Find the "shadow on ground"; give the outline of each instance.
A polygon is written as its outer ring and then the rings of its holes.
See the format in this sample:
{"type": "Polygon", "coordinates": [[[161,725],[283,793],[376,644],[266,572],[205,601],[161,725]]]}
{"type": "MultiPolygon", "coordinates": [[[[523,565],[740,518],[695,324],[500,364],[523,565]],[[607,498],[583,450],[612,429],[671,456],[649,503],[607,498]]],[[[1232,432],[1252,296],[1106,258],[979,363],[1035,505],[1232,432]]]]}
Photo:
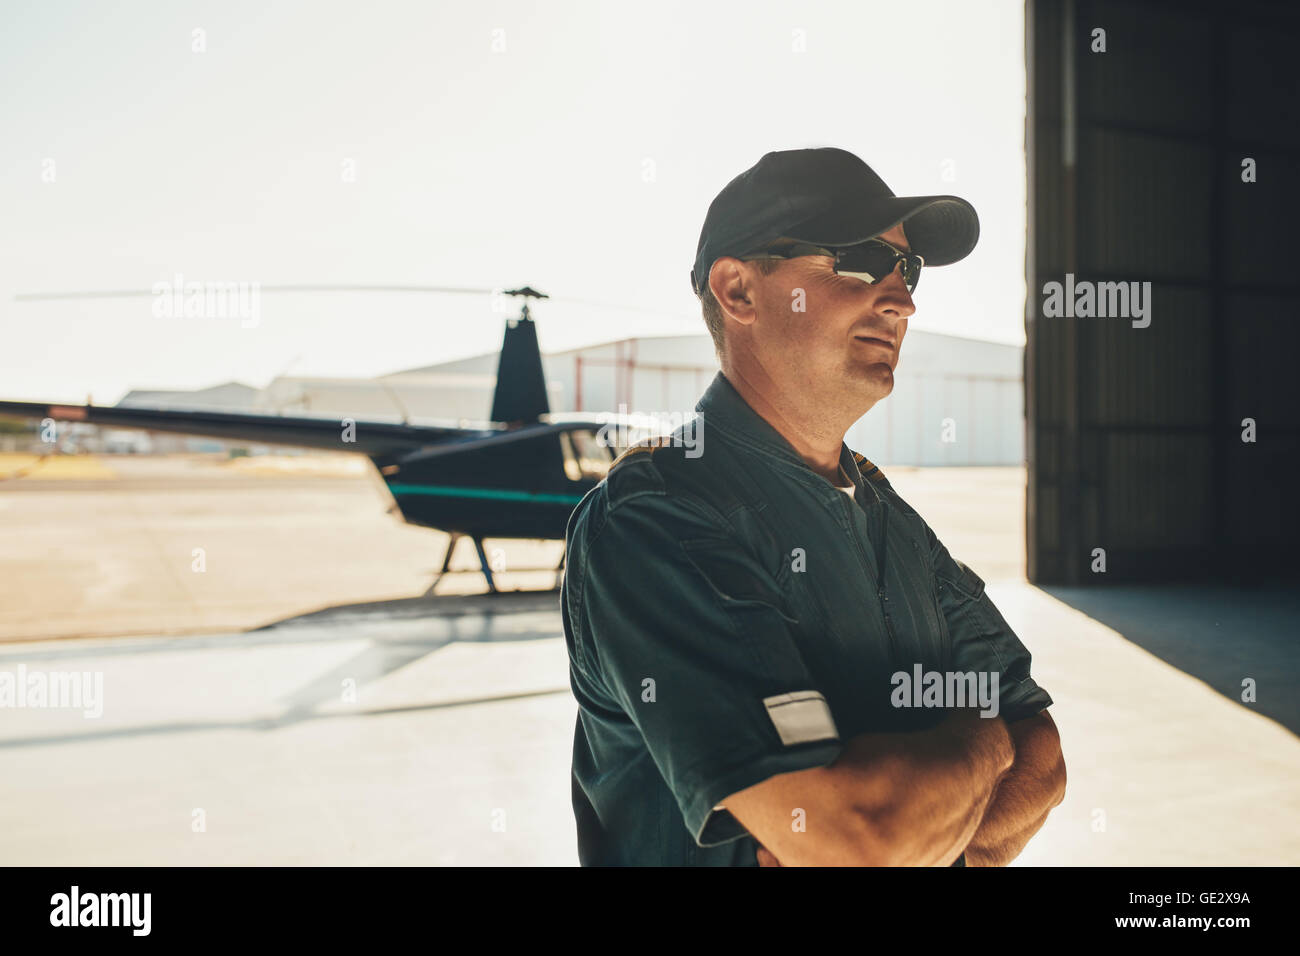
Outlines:
{"type": "Polygon", "coordinates": [[[271,730],[304,721],[447,708],[522,697],[569,693],[568,684],[496,695],[465,696],[412,705],[329,712],[320,710],[320,705],[338,702],[340,683],[345,677],[363,685],[415,663],[452,643],[516,642],[555,639],[563,636],[558,590],[409,598],[329,607],[244,632],[173,638],[97,639],[90,648],[82,643],[42,642],[0,655],[0,667],[30,661],[50,662],[183,653],[211,650],[364,641],[356,653],[277,700],[285,709],[274,715],[234,721],[170,721],[139,726],[113,727],[95,731],[0,739],[0,748],[6,748],[222,729],[271,730]]]}
{"type": "Polygon", "coordinates": [[[1042,587],[1043,591],[1119,633],[1124,638],[1202,682],[1239,705],[1265,715],[1300,736],[1300,697],[1296,693],[1300,678],[1300,593],[1282,586],[1254,587],[1112,587],[1102,588],[1042,587]],[[1255,703],[1242,702],[1244,680],[1255,681],[1255,703]]]}

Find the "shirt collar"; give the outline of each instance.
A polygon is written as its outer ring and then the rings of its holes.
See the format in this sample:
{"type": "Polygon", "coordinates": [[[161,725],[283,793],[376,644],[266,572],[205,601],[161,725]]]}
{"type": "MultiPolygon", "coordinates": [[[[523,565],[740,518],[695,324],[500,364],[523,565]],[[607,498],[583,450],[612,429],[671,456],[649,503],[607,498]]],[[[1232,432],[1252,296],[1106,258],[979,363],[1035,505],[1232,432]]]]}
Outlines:
{"type": "MultiPolygon", "coordinates": [[[[810,468],[789,442],[768,422],[749,405],[722,372],[718,371],[708,388],[694,407],[701,414],[704,428],[717,428],[759,452],[769,454],[801,470],[819,482],[835,496],[842,493],[810,468]]],[[[840,464],[860,491],[864,481],[854,454],[842,440],[840,452],[840,464]]]]}

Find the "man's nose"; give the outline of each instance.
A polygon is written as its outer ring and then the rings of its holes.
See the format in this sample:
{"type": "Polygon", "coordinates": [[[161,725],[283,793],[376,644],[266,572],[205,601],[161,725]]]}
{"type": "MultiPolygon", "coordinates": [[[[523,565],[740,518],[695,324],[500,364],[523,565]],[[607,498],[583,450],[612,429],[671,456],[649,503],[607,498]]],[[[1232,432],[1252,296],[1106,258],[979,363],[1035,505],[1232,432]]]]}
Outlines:
{"type": "Polygon", "coordinates": [[[910,317],[915,311],[915,307],[902,275],[902,262],[898,262],[892,273],[877,285],[879,292],[875,305],[878,312],[899,319],[910,317]]]}

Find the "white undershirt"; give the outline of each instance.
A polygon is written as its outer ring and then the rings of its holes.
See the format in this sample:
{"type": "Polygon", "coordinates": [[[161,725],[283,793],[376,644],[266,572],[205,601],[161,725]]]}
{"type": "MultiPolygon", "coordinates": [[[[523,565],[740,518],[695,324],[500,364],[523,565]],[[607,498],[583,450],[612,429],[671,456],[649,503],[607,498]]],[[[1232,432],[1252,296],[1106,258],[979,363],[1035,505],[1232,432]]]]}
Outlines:
{"type": "Polygon", "coordinates": [[[855,497],[856,486],[848,476],[841,465],[839,469],[841,480],[847,483],[843,485],[839,484],[834,486],[841,490],[851,497],[855,497]]]}

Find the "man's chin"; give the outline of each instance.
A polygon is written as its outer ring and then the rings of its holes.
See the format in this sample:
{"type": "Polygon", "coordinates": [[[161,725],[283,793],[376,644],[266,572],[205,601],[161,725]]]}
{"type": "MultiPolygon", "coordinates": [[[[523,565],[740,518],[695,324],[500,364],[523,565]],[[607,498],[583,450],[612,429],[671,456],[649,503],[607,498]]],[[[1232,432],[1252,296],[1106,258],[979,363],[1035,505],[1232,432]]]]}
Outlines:
{"type": "Polygon", "coordinates": [[[884,362],[878,362],[867,365],[857,366],[854,370],[854,379],[863,388],[870,391],[872,397],[876,399],[882,398],[891,393],[894,385],[894,377],[893,370],[889,364],[884,362]]]}

